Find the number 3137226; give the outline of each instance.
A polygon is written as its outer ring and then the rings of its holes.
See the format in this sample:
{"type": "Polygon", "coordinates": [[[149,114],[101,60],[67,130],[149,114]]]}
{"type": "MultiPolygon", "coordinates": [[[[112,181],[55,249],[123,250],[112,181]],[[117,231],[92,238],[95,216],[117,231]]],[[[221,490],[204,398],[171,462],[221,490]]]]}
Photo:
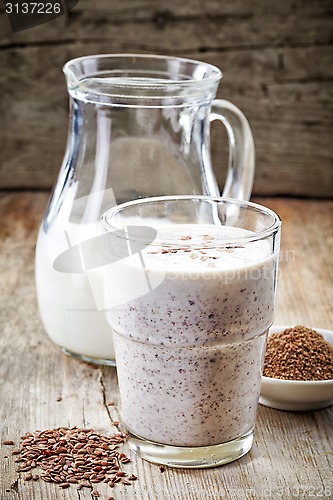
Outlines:
{"type": "Polygon", "coordinates": [[[61,3],[50,3],[35,2],[37,3],[31,2],[18,3],[10,2],[5,2],[5,10],[7,14],[57,14],[61,13],[61,3]]]}
{"type": "Polygon", "coordinates": [[[299,498],[313,498],[311,497],[318,498],[322,497],[325,498],[332,498],[333,493],[333,489],[330,485],[324,486],[299,485],[294,487],[279,487],[277,492],[277,496],[284,499],[288,497],[299,498]]]}

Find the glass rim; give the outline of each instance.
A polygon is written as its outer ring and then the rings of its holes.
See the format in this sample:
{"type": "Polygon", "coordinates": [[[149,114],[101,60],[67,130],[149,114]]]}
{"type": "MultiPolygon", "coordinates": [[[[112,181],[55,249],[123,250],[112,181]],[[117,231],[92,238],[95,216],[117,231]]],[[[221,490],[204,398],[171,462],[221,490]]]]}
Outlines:
{"type": "MultiPolygon", "coordinates": [[[[155,203],[184,201],[205,201],[213,203],[224,203],[239,207],[250,208],[262,213],[271,218],[272,222],[268,227],[263,230],[257,231],[248,236],[239,236],[235,238],[229,238],[224,241],[216,243],[209,242],[200,243],[200,248],[213,248],[217,245],[220,247],[229,245],[234,246],[238,244],[254,242],[268,238],[279,231],[281,227],[281,220],[278,214],[272,210],[264,206],[257,203],[230,198],[205,195],[174,195],[170,196],[166,196],[150,197],[129,201],[116,206],[103,213],[100,220],[103,228],[108,233],[122,229],[130,226],[125,226],[119,227],[110,223],[110,218],[113,218],[122,211],[130,207],[141,206],[155,203]]],[[[162,244],[165,246],[179,245],[179,239],[177,242],[170,241],[162,244]]],[[[119,237],[127,240],[131,240],[134,238],[118,234],[119,237]]],[[[184,241],[184,246],[189,242],[184,241]]],[[[154,241],[150,244],[154,245],[154,241]]],[[[147,227],[152,227],[147,224],[147,227]]]]}
{"type": "MultiPolygon", "coordinates": [[[[181,62],[185,64],[191,64],[194,66],[203,66],[211,70],[211,74],[207,75],[200,79],[188,78],[190,79],[176,80],[168,79],[163,82],[154,81],[142,83],[142,81],[135,81],[135,78],[131,78],[131,86],[150,89],[163,88],[170,85],[184,88],[195,85],[206,85],[210,83],[218,83],[223,76],[222,71],[216,66],[206,62],[194,59],[169,55],[147,54],[126,53],[126,54],[119,53],[109,54],[93,54],[79,57],[68,60],[62,67],[63,72],[70,81],[79,83],[83,79],[93,75],[98,76],[98,72],[92,72],[89,74],[85,74],[82,79],[77,77],[72,68],[73,65],[78,65],[84,61],[93,60],[130,60],[136,59],[162,61],[174,61],[181,62]]],[[[120,81],[116,83],[120,87],[128,86],[129,84],[128,80],[122,82],[120,81]]]]}

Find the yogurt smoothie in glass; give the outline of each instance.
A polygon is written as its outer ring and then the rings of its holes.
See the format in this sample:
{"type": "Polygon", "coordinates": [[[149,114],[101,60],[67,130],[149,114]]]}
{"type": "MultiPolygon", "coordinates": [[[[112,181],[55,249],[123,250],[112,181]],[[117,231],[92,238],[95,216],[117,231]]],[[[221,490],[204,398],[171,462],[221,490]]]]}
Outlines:
{"type": "Polygon", "coordinates": [[[174,466],[205,467],[225,463],[244,455],[251,447],[260,388],[262,365],[268,329],[273,321],[273,316],[280,223],[276,215],[267,209],[249,203],[203,197],[169,197],[121,205],[104,216],[104,228],[119,228],[137,209],[143,226],[152,210],[160,214],[161,225],[156,225],[156,238],[152,244],[142,245],[141,250],[109,267],[109,274],[104,278],[107,303],[112,304],[106,317],[113,329],[122,409],[122,418],[131,435],[130,444],[137,453],[149,460],[174,466]],[[117,289],[107,287],[117,279],[117,289]],[[175,206],[178,210],[175,219],[175,206]]]}

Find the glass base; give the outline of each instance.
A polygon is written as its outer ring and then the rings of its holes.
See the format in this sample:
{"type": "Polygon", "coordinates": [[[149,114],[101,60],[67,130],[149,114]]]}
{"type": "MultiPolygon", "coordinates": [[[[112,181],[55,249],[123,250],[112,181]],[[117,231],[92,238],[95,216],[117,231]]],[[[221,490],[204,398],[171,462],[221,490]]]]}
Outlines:
{"type": "Polygon", "coordinates": [[[145,440],[129,432],[128,442],[132,450],[141,458],[150,462],[178,468],[207,468],[216,467],[236,460],[246,454],[251,448],[253,440],[254,427],[250,431],[234,440],[221,444],[202,447],[181,447],[165,445],[145,440]]]}
{"type": "Polygon", "coordinates": [[[59,346],[63,353],[67,355],[86,362],[94,364],[110,366],[116,366],[116,362],[115,360],[99,358],[90,357],[79,354],[71,351],[61,346],[59,346]]]}

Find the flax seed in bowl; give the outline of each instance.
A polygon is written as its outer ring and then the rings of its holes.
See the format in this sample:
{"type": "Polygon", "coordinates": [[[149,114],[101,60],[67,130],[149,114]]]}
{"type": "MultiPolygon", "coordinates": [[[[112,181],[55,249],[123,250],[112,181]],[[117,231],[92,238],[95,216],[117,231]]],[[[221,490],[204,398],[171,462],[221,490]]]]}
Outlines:
{"type": "Polygon", "coordinates": [[[333,404],[333,331],[320,329],[312,329],[301,326],[292,327],[288,326],[274,326],[270,330],[267,346],[261,388],[260,403],[275,409],[294,411],[314,410],[328,407],[333,404]]]}

